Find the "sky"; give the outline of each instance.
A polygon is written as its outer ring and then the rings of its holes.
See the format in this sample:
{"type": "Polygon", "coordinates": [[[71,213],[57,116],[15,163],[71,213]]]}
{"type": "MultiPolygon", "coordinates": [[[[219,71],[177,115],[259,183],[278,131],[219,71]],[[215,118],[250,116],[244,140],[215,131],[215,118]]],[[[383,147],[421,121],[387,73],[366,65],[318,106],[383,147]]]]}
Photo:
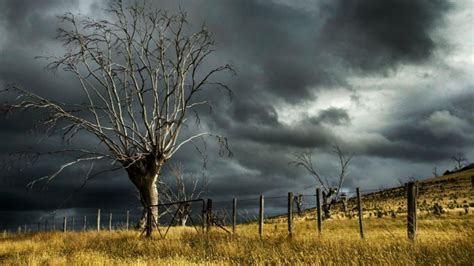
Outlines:
{"type": "MultiPolygon", "coordinates": [[[[473,21],[474,1],[408,0],[239,0],[190,0],[172,1],[154,1],[155,7],[172,12],[186,10],[191,25],[205,24],[213,34],[216,52],[207,61],[208,66],[230,63],[236,68],[238,74],[219,77],[233,92],[232,100],[215,91],[203,96],[213,100],[213,111],[202,110],[200,125],[190,128],[186,134],[208,130],[228,137],[233,154],[231,158],[219,156],[217,145],[210,139],[206,141],[207,165],[205,172],[210,181],[207,197],[223,201],[234,197],[257,198],[259,194],[283,196],[288,192],[311,194],[316,186],[316,180],[303,169],[290,164],[297,152],[312,150],[314,163],[321,172],[330,179],[338,174],[338,162],[331,148],[336,143],[347,153],[354,155],[344,186],[345,190],[386,188],[395,186],[412,178],[420,179],[432,176],[435,166],[439,174],[456,166],[450,156],[463,152],[471,163],[474,159],[474,32],[473,21]]],[[[14,83],[46,97],[72,102],[79,97],[77,79],[63,72],[52,73],[45,70],[47,61],[34,57],[64,53],[62,43],[55,39],[57,28],[61,26],[56,16],[69,12],[99,19],[106,18],[107,1],[51,0],[2,0],[0,4],[0,86],[14,83]]],[[[122,210],[140,206],[134,188],[123,170],[106,174],[88,183],[83,189],[69,197],[82,183],[89,167],[81,166],[67,171],[48,185],[29,189],[26,185],[30,180],[55,172],[68,158],[67,154],[38,159],[32,166],[21,157],[0,172],[0,227],[12,226],[26,220],[33,223],[52,214],[63,213],[81,215],[99,208],[110,210],[122,210]]],[[[11,153],[25,150],[46,151],[58,148],[58,136],[46,136],[34,126],[40,115],[35,111],[0,117],[0,159],[11,163],[11,153]]],[[[191,145],[177,153],[173,161],[182,163],[187,173],[202,173],[202,159],[191,145]]],[[[97,145],[97,140],[89,136],[80,136],[74,141],[75,145],[97,145]]],[[[165,167],[163,179],[170,175],[165,167]]],[[[0,95],[2,102],[8,99],[0,95]]]]}

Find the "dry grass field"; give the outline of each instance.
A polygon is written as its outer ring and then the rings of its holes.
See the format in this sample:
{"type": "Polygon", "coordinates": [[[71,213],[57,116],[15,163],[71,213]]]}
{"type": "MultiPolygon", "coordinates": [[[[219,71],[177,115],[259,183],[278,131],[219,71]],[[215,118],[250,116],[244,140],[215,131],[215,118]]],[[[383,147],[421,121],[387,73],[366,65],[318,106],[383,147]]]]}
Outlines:
{"type": "Polygon", "coordinates": [[[474,260],[474,214],[462,215],[449,215],[420,219],[418,235],[414,244],[408,241],[406,235],[405,218],[365,218],[366,238],[361,240],[359,236],[357,219],[337,219],[325,221],[322,236],[315,231],[315,221],[308,218],[296,218],[294,238],[288,238],[285,223],[276,222],[265,224],[263,239],[258,238],[256,224],[241,225],[237,227],[237,234],[229,235],[216,228],[209,234],[198,233],[192,228],[172,228],[166,239],[161,239],[156,235],[150,240],[141,238],[138,232],[130,231],[101,232],[39,233],[7,236],[0,240],[0,265],[7,265],[145,265],[166,264],[170,265],[199,264],[215,265],[236,264],[307,264],[330,265],[471,265],[474,260]]]}
{"type": "MultiPolygon", "coordinates": [[[[215,265],[238,264],[304,264],[327,265],[474,265],[474,200],[470,178],[474,173],[472,169],[467,171],[420,182],[418,198],[418,232],[415,242],[410,242],[407,238],[406,225],[406,202],[404,188],[398,188],[365,195],[363,200],[366,211],[364,215],[365,239],[360,239],[358,228],[358,219],[352,214],[335,213],[331,219],[324,221],[322,235],[317,234],[314,210],[310,210],[295,218],[293,238],[288,238],[286,218],[282,216],[265,221],[263,238],[259,237],[256,223],[238,225],[236,234],[230,235],[218,228],[213,228],[209,234],[198,233],[191,227],[172,227],[166,239],[161,239],[156,233],[152,239],[145,239],[136,231],[88,232],[54,232],[15,234],[5,234],[0,237],[0,265],[179,265],[198,264],[215,265]],[[443,212],[436,211],[435,205],[441,205],[443,212]]],[[[349,207],[353,208],[354,202],[349,200],[349,207]]]]}

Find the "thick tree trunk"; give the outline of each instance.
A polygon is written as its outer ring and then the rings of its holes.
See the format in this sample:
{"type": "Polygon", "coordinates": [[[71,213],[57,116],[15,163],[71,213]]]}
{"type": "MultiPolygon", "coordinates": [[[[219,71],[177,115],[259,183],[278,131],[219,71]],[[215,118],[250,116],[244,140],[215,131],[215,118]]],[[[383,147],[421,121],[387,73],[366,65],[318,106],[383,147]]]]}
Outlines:
{"type": "Polygon", "coordinates": [[[140,200],[143,207],[143,211],[142,216],[137,226],[139,228],[143,229],[146,225],[148,213],[149,208],[151,208],[153,216],[151,220],[155,228],[158,223],[158,192],[156,184],[159,175],[154,175],[156,176],[151,178],[145,182],[138,188],[140,196],[140,200]]]}
{"type": "Polygon", "coordinates": [[[163,162],[152,160],[147,161],[139,161],[128,167],[127,170],[129,178],[136,187],[139,193],[141,203],[143,207],[143,211],[142,216],[137,226],[140,229],[144,229],[147,223],[148,211],[151,207],[153,217],[151,219],[154,229],[158,224],[158,193],[157,184],[163,162]]]}

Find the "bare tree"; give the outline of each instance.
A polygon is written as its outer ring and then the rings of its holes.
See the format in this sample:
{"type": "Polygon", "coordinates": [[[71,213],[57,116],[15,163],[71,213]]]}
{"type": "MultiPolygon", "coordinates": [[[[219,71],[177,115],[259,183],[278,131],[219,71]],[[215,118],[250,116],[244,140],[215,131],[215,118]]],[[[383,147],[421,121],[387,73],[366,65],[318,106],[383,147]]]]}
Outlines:
{"type": "Polygon", "coordinates": [[[463,167],[468,163],[467,159],[464,153],[460,152],[457,153],[450,158],[454,161],[455,161],[456,165],[454,170],[459,170],[463,167]]]}
{"type": "Polygon", "coordinates": [[[59,171],[34,181],[50,181],[72,165],[103,159],[111,159],[126,170],[128,177],[138,190],[144,210],[141,224],[143,227],[146,216],[146,209],[151,208],[155,219],[159,210],[153,206],[158,203],[157,183],[163,165],[184,145],[203,136],[216,136],[221,147],[220,153],[230,153],[226,139],[210,132],[185,135],[181,134],[191,112],[198,115],[198,107],[209,105],[210,101],[199,99],[199,93],[212,88],[223,89],[231,94],[229,88],[224,84],[214,79],[217,74],[224,71],[234,72],[230,65],[224,65],[213,68],[202,67],[213,50],[214,44],[210,33],[204,25],[197,31],[192,31],[184,12],[172,15],[152,7],[144,1],[127,6],[119,1],[112,4],[108,11],[111,15],[110,19],[95,20],[87,17],[78,17],[70,13],[60,17],[66,27],[58,29],[58,38],[68,50],[63,56],[47,57],[50,61],[48,68],[54,71],[61,69],[74,75],[77,79],[86,103],[69,104],[43,97],[16,85],[10,85],[3,91],[17,95],[16,100],[5,103],[12,110],[24,110],[33,109],[43,111],[47,116],[45,123],[49,128],[60,132],[67,141],[71,139],[81,132],[95,136],[100,142],[103,148],[96,151],[81,149],[73,150],[81,154],[77,159],[60,166],[59,171]]]}
{"type": "Polygon", "coordinates": [[[434,166],[433,168],[433,172],[432,172],[434,177],[438,177],[439,176],[437,166],[434,166]]]}
{"type": "Polygon", "coordinates": [[[297,194],[299,195],[295,195],[294,198],[295,205],[296,211],[300,217],[301,215],[302,217],[303,203],[303,195],[301,194],[297,194]]]}
{"type": "Polygon", "coordinates": [[[313,162],[312,157],[312,151],[306,151],[295,154],[295,160],[291,163],[297,166],[300,166],[307,170],[316,180],[319,184],[323,190],[322,195],[322,205],[325,219],[330,218],[331,214],[330,211],[331,205],[339,200],[343,183],[347,175],[349,166],[353,156],[346,156],[337,144],[333,146],[333,151],[338,157],[340,169],[338,175],[331,179],[324,177],[316,167],[313,162]]]}
{"type": "MultiPolygon", "coordinates": [[[[181,202],[198,199],[200,198],[202,194],[207,192],[209,182],[207,177],[204,173],[200,176],[193,174],[186,174],[183,165],[179,163],[170,164],[170,174],[173,178],[169,180],[160,179],[158,186],[158,190],[160,195],[160,202],[181,202]]],[[[191,205],[187,203],[182,204],[172,205],[168,207],[166,212],[177,212],[177,218],[178,224],[185,226],[188,219],[191,213],[191,205]]]]}

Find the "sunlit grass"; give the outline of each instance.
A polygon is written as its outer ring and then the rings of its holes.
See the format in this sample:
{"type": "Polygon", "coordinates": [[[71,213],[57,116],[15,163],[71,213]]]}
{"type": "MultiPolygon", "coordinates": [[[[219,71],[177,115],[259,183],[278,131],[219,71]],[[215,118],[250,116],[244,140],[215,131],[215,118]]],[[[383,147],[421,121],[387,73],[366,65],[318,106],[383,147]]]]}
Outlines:
{"type": "Polygon", "coordinates": [[[294,235],[290,240],[287,233],[287,225],[285,220],[273,223],[269,221],[265,224],[263,238],[258,237],[257,224],[238,225],[236,235],[229,235],[220,229],[214,227],[210,234],[197,233],[192,227],[184,228],[179,227],[171,229],[166,239],[160,239],[156,233],[151,240],[144,239],[137,231],[91,232],[77,232],[63,233],[57,232],[17,235],[8,235],[0,241],[0,264],[26,264],[30,265],[57,264],[74,264],[89,265],[120,264],[124,265],[177,264],[262,264],[269,263],[343,265],[365,264],[378,265],[471,265],[474,260],[474,220],[472,215],[455,216],[440,218],[434,216],[420,219],[417,239],[414,244],[407,240],[406,233],[405,218],[365,218],[365,239],[360,239],[357,219],[343,219],[326,221],[323,226],[323,232],[320,236],[316,230],[316,224],[313,219],[295,218],[294,235]]]}

